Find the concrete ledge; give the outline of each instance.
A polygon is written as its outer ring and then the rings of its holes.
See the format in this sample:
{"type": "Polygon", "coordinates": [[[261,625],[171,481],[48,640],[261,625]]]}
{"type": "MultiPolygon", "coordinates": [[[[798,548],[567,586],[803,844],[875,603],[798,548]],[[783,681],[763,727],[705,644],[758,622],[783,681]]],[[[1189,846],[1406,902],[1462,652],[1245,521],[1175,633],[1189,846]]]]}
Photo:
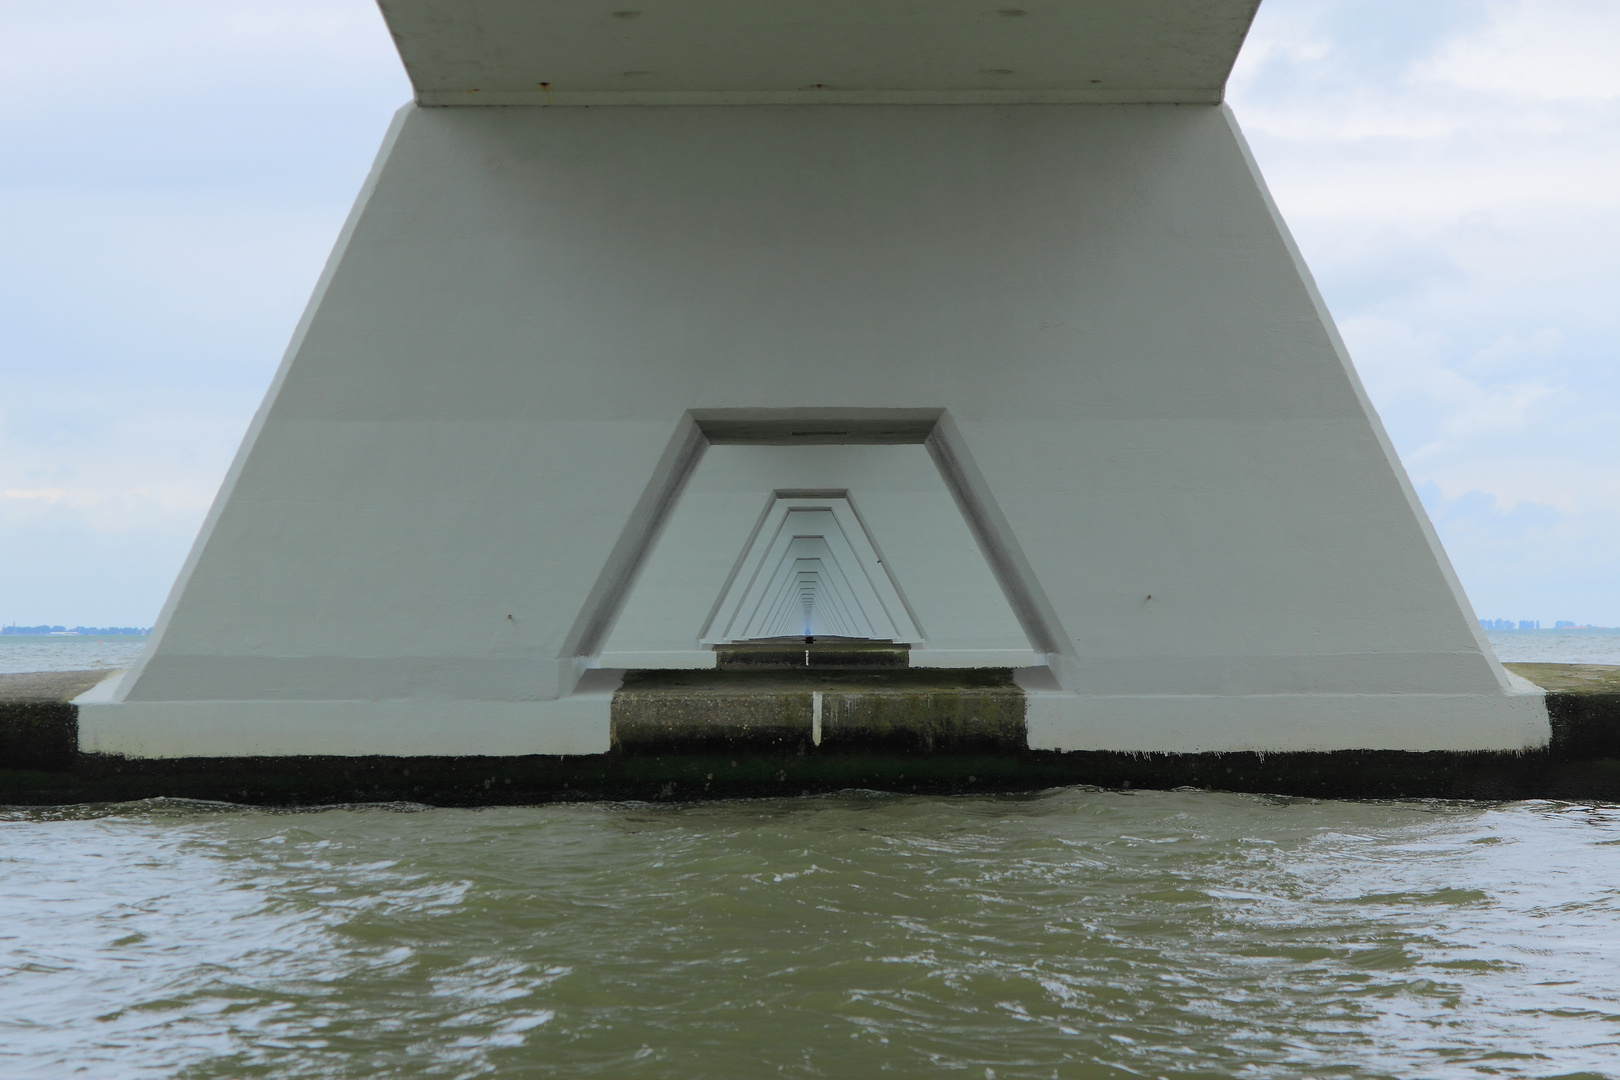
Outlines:
{"type": "Polygon", "coordinates": [[[792,638],[732,643],[716,647],[717,666],[722,669],[763,668],[788,669],[830,668],[885,668],[896,669],[908,667],[911,648],[909,644],[859,639],[817,639],[792,638]]]}
{"type": "Polygon", "coordinates": [[[1620,696],[1620,665],[1531,663],[1514,663],[1503,664],[1509,671],[1548,692],[1570,695],[1589,696],[1620,696]]]}
{"type": "Polygon", "coordinates": [[[549,701],[508,702],[362,701],[221,701],[82,703],[78,715],[78,748],[87,753],[116,754],[134,758],[238,757],[300,756],[319,750],[323,756],[446,756],[565,754],[600,754],[608,749],[610,695],[592,692],[549,701]]]}
{"type": "Polygon", "coordinates": [[[1620,757],[1620,666],[1576,664],[1513,664],[1504,664],[1511,672],[1545,689],[1551,731],[1550,750],[1559,760],[1570,760],[1620,757]]]}
{"type": "Polygon", "coordinates": [[[70,765],[78,751],[77,733],[78,715],[73,699],[121,673],[117,670],[81,670],[75,671],[0,674],[0,766],[14,768],[61,768],[70,765]]]}
{"type": "Polygon", "coordinates": [[[1430,752],[1516,751],[1547,747],[1551,738],[1548,709],[1541,692],[1506,694],[1358,694],[1346,693],[1119,695],[1093,695],[1031,689],[1027,698],[1030,749],[1167,754],[1309,752],[1366,749],[1430,752]]]}
{"type": "MultiPolygon", "coordinates": [[[[595,750],[557,754],[439,755],[430,754],[210,755],[181,748],[170,757],[76,752],[77,707],[65,700],[0,700],[0,766],[0,804],[43,805],[179,797],[271,805],[299,805],[402,799],[440,805],[514,804],[600,798],[671,799],[797,794],[857,787],[937,793],[1026,790],[1066,784],[1151,788],[1186,786],[1314,797],[1620,800],[1620,692],[1612,692],[1620,669],[1575,665],[1513,665],[1520,674],[1552,687],[1545,698],[1551,718],[1549,746],[1520,752],[1370,750],[1161,753],[956,748],[948,753],[861,747],[829,738],[840,683],[859,699],[869,699],[878,673],[814,673],[823,699],[823,744],[803,739],[800,718],[791,717],[792,738],[767,745],[606,752],[611,698],[603,692],[573,700],[595,716],[582,715],[572,737],[598,739],[595,750]]],[[[953,688],[965,697],[1007,692],[1005,673],[975,672],[977,683],[953,688]]],[[[715,677],[715,672],[666,673],[625,682],[632,695],[664,683],[715,677]]],[[[380,725],[401,703],[334,703],[366,706],[380,725]]],[[[912,692],[924,692],[938,672],[912,670],[912,692]]],[[[239,722],[275,720],[272,711],[237,710],[239,722]]],[[[151,719],[172,734],[181,729],[154,704],[151,719]]],[[[728,674],[769,686],[775,672],[728,674]]],[[[286,703],[282,721],[302,711],[306,703],[286,703]]],[[[270,741],[293,733],[273,731],[261,736],[270,741]]],[[[195,703],[199,709],[245,703],[195,703]]],[[[562,737],[570,725],[558,724],[549,731],[562,737]]]]}
{"type": "MultiPolygon", "coordinates": [[[[868,735],[889,729],[893,746],[1009,746],[1025,733],[1029,749],[1139,753],[1323,752],[1347,749],[1482,751],[1547,747],[1555,742],[1549,709],[1559,717],[1562,744],[1620,748],[1620,718],[1609,720],[1614,707],[1589,695],[1410,695],[1082,695],[1007,687],[1003,671],[1000,693],[963,696],[970,686],[951,682],[953,669],[874,670],[864,685],[854,672],[833,672],[821,683],[797,686],[795,704],[781,704],[780,721],[808,735],[815,691],[863,695],[864,706],[844,708],[841,698],[824,698],[825,735],[836,740],[864,725],[868,735]],[[1355,716],[1359,724],[1347,738],[1343,719],[1355,716]]],[[[140,757],[328,755],[454,755],[595,754],[610,749],[614,723],[631,719],[608,692],[592,692],[549,701],[290,701],[78,702],[78,749],[140,757]]],[[[789,693],[788,683],[748,690],[716,676],[772,678],[774,671],[695,671],[659,673],[669,691],[686,675],[687,705],[665,695],[662,720],[644,710],[648,723],[735,726],[723,714],[763,723],[763,699],[739,699],[723,708],[718,693],[789,693]]],[[[617,701],[638,700],[650,710],[649,684],[627,680],[617,701]]]]}
{"type": "Polygon", "coordinates": [[[63,703],[70,702],[99,686],[107,685],[126,669],[90,669],[79,670],[0,674],[0,704],[6,705],[22,703],[63,703]]]}

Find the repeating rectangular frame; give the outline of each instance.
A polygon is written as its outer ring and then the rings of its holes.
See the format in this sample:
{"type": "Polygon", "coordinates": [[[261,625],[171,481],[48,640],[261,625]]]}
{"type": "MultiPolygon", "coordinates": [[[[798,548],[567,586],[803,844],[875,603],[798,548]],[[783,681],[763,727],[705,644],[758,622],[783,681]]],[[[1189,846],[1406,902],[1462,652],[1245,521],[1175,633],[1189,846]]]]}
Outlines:
{"type": "Polygon", "coordinates": [[[568,634],[559,660],[572,666],[577,678],[596,665],[605,642],[662,531],[709,445],[924,445],[1035,652],[1045,655],[1058,682],[1065,685],[1074,647],[970,453],[961,432],[945,409],[824,408],[724,408],[688,410],[681,415],[666,447],[568,634]]]}

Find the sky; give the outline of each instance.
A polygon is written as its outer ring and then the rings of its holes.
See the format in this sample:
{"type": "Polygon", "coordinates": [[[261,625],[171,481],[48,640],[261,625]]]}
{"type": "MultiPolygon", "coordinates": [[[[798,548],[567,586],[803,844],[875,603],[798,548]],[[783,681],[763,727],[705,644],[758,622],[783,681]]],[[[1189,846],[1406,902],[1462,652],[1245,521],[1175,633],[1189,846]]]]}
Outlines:
{"type": "MultiPolygon", "coordinates": [[[[391,117],[411,91],[371,0],[0,0],[0,448],[0,623],[147,626],[154,620],[270,378],[391,117]]],[[[1620,2],[1598,0],[1265,0],[1228,86],[1228,98],[1331,309],[1369,392],[1480,617],[1620,625],[1620,91],[1620,2]]]]}

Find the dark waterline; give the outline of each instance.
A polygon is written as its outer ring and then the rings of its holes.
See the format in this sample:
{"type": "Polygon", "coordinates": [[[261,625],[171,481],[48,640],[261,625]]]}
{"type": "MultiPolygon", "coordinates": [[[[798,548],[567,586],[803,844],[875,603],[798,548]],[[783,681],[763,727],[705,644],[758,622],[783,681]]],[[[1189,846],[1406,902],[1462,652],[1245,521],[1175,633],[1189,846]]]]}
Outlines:
{"type": "Polygon", "coordinates": [[[1186,792],[1117,793],[1067,788],[1034,796],[927,798],[850,793],[822,798],[676,805],[567,805],[475,811],[371,807],[285,814],[169,803],[7,813],[0,821],[0,1075],[26,1077],[918,1076],[1537,1076],[1611,1072],[1620,1056],[1620,809],[1552,804],[1347,803],[1186,792]]]}

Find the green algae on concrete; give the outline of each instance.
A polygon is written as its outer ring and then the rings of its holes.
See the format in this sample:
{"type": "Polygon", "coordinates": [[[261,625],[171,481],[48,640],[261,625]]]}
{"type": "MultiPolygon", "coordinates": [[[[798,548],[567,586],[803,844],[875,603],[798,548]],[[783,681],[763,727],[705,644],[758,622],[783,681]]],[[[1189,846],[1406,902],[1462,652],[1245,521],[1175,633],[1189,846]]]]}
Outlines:
{"type": "Polygon", "coordinates": [[[823,692],[822,747],[829,750],[848,748],[907,750],[920,753],[984,751],[1019,751],[1028,747],[1024,694],[1010,680],[1008,686],[935,688],[923,686],[854,691],[834,690],[823,692]]]}
{"type": "Polygon", "coordinates": [[[614,749],[630,752],[654,752],[662,749],[745,748],[751,749],[794,748],[812,741],[812,692],[786,689],[770,693],[714,687],[697,687],[679,691],[655,690],[620,690],[613,695],[610,743],[614,749]]]}
{"type": "Polygon", "coordinates": [[[950,753],[1023,750],[1027,745],[1024,696],[1008,669],[917,669],[903,668],[793,669],[747,667],[721,670],[631,671],[612,700],[612,747],[636,754],[714,749],[799,749],[818,752],[860,749],[950,753]]]}

